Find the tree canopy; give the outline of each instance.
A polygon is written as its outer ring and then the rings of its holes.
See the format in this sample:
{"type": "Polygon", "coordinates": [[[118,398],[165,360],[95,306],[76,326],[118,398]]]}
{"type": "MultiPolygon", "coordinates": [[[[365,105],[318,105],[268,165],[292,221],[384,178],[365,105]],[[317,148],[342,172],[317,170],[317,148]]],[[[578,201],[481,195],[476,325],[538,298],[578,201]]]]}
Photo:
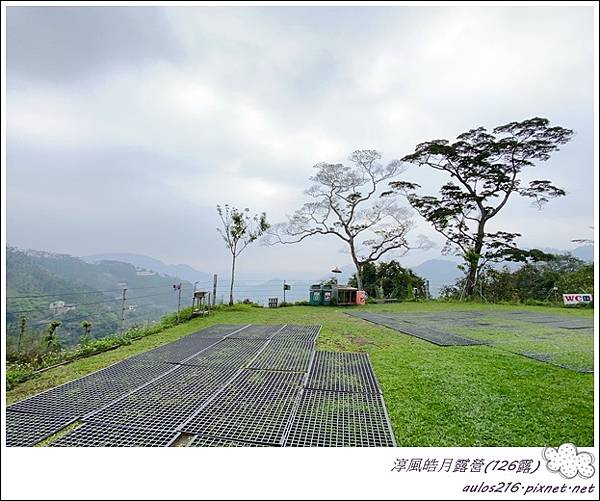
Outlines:
{"type": "Polygon", "coordinates": [[[232,261],[229,304],[233,306],[233,290],[235,275],[235,267],[237,258],[249,245],[257,240],[270,226],[267,220],[266,213],[251,215],[249,208],[239,209],[226,205],[223,206],[217,205],[217,211],[220,217],[222,224],[222,228],[217,228],[232,256],[232,261]]]}
{"type": "Polygon", "coordinates": [[[384,165],[380,163],[381,153],[375,150],[356,150],[350,157],[350,165],[323,163],[315,164],[316,174],[309,179],[314,183],[306,192],[309,200],[285,222],[273,226],[269,232],[269,243],[293,244],[317,235],[331,235],[344,242],[356,268],[358,288],[362,288],[362,269],[368,263],[375,262],[385,255],[394,251],[403,253],[409,249],[428,245],[425,239],[420,239],[412,247],[407,236],[413,225],[409,210],[396,204],[394,200],[379,197],[381,184],[399,175],[406,169],[399,160],[394,160],[384,165]]]}
{"type": "Polygon", "coordinates": [[[444,252],[454,252],[462,256],[466,264],[465,293],[472,295],[480,271],[489,262],[506,260],[521,261],[546,259],[547,255],[537,250],[524,250],[517,247],[516,240],[521,234],[502,230],[489,231],[488,222],[499,214],[513,195],[531,199],[533,204],[540,209],[552,198],[564,196],[567,192],[544,179],[537,179],[526,182],[522,177],[523,170],[548,160],[553,152],[572,138],[573,131],[557,126],[551,127],[547,119],[536,117],[520,122],[513,122],[497,127],[490,132],[483,127],[470,130],[458,136],[456,141],[435,140],[418,144],[414,152],[404,157],[403,161],[420,166],[424,166],[448,174],[450,179],[441,186],[437,196],[417,194],[418,184],[404,181],[390,181],[392,190],[382,194],[388,196],[398,192],[404,194],[413,208],[430,223],[446,240],[444,252]]]}

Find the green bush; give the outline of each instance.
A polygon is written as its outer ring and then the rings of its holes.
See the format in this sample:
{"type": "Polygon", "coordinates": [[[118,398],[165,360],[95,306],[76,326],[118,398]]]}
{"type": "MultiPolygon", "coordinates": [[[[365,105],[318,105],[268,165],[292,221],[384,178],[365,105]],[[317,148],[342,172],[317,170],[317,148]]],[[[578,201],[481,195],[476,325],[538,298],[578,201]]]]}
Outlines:
{"type": "Polygon", "coordinates": [[[87,357],[126,345],[130,345],[133,340],[158,333],[179,323],[185,322],[192,318],[192,307],[181,310],[178,323],[176,313],[170,313],[164,316],[156,323],[146,326],[135,325],[123,332],[98,339],[86,339],[85,342],[69,350],[57,351],[44,347],[43,343],[30,347],[29,351],[7,353],[7,366],[6,379],[7,389],[11,389],[17,384],[32,378],[41,369],[64,362],[68,362],[87,357]]]}
{"type": "Polygon", "coordinates": [[[23,382],[33,377],[34,373],[34,368],[29,364],[12,364],[7,366],[6,371],[6,384],[7,390],[11,389],[19,383],[23,382]]]}

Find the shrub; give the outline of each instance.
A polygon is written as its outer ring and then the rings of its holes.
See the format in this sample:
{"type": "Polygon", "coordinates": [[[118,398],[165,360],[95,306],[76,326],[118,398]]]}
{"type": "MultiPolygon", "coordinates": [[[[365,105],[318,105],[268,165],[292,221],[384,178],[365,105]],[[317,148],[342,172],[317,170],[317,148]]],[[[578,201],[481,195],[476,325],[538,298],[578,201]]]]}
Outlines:
{"type": "MultiPolygon", "coordinates": [[[[123,332],[98,339],[89,339],[70,350],[56,351],[53,346],[48,347],[43,344],[32,345],[28,351],[7,353],[7,364],[6,381],[7,389],[11,389],[17,384],[32,378],[36,375],[36,371],[63,362],[68,362],[87,357],[116,348],[120,346],[130,345],[133,340],[157,333],[178,324],[176,313],[171,313],[162,317],[157,323],[146,326],[135,325],[123,332]]],[[[192,319],[192,307],[181,310],[179,324],[192,319]]]]}

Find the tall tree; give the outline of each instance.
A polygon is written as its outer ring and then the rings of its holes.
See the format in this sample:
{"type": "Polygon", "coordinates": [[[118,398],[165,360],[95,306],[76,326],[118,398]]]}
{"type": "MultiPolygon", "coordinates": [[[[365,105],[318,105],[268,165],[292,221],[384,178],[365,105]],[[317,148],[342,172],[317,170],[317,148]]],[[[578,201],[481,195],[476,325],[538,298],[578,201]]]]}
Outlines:
{"type": "Polygon", "coordinates": [[[217,228],[232,256],[232,260],[230,290],[229,305],[233,305],[233,290],[234,284],[236,259],[249,245],[263,235],[269,226],[265,212],[251,216],[248,208],[241,210],[226,204],[223,207],[217,204],[217,210],[224,228],[217,228]]]}
{"type": "Polygon", "coordinates": [[[465,264],[465,294],[473,295],[479,272],[489,262],[508,260],[517,261],[536,260],[547,256],[536,250],[525,251],[518,248],[515,241],[521,234],[498,230],[489,232],[488,224],[505,207],[512,195],[530,198],[539,209],[550,199],[566,195],[565,191],[555,186],[548,180],[533,180],[525,183],[522,177],[522,170],[548,160],[553,152],[572,138],[573,131],[558,126],[550,127],[547,119],[535,117],[521,122],[512,122],[495,128],[491,133],[482,127],[470,130],[458,136],[456,141],[436,140],[419,144],[413,153],[404,157],[404,161],[446,173],[451,178],[439,189],[439,196],[420,195],[415,192],[419,185],[407,182],[390,182],[392,189],[405,195],[412,206],[446,239],[445,252],[455,252],[463,257],[465,264]]]}
{"type": "MultiPolygon", "coordinates": [[[[319,163],[313,167],[318,171],[310,179],[314,184],[305,192],[310,200],[288,218],[287,222],[274,225],[269,233],[269,243],[293,244],[317,235],[332,235],[344,242],[355,266],[358,289],[363,289],[362,271],[366,264],[375,262],[387,253],[394,251],[406,252],[410,248],[407,236],[413,226],[408,209],[397,206],[392,199],[383,199],[378,196],[382,183],[400,174],[404,169],[400,161],[395,160],[385,165],[380,164],[381,154],[374,150],[356,150],[350,157],[351,165],[319,163]]],[[[424,247],[427,243],[423,236],[415,247],[424,247]]]]}

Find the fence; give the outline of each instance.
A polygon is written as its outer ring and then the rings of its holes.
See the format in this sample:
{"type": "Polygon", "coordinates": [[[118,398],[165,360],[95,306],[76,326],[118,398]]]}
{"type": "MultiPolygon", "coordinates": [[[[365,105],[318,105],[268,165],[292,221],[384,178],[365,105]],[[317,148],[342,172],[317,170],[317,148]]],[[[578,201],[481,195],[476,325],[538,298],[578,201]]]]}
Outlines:
{"type": "MultiPolygon", "coordinates": [[[[92,336],[100,337],[124,330],[134,325],[146,325],[156,321],[163,315],[191,305],[194,290],[209,292],[211,304],[227,304],[229,300],[230,276],[216,277],[192,283],[184,282],[180,288],[169,285],[130,288],[125,286],[102,291],[65,291],[47,294],[16,295],[7,297],[7,333],[13,347],[19,347],[24,334],[21,324],[21,317],[26,316],[26,332],[34,336],[42,336],[50,323],[54,321],[62,322],[57,331],[60,338],[70,344],[76,343],[85,331],[80,322],[87,321],[92,323],[92,336]]],[[[246,300],[267,307],[270,298],[277,298],[278,303],[308,301],[310,285],[323,281],[323,276],[314,279],[283,280],[235,279],[233,294],[235,303],[246,300]]]]}

